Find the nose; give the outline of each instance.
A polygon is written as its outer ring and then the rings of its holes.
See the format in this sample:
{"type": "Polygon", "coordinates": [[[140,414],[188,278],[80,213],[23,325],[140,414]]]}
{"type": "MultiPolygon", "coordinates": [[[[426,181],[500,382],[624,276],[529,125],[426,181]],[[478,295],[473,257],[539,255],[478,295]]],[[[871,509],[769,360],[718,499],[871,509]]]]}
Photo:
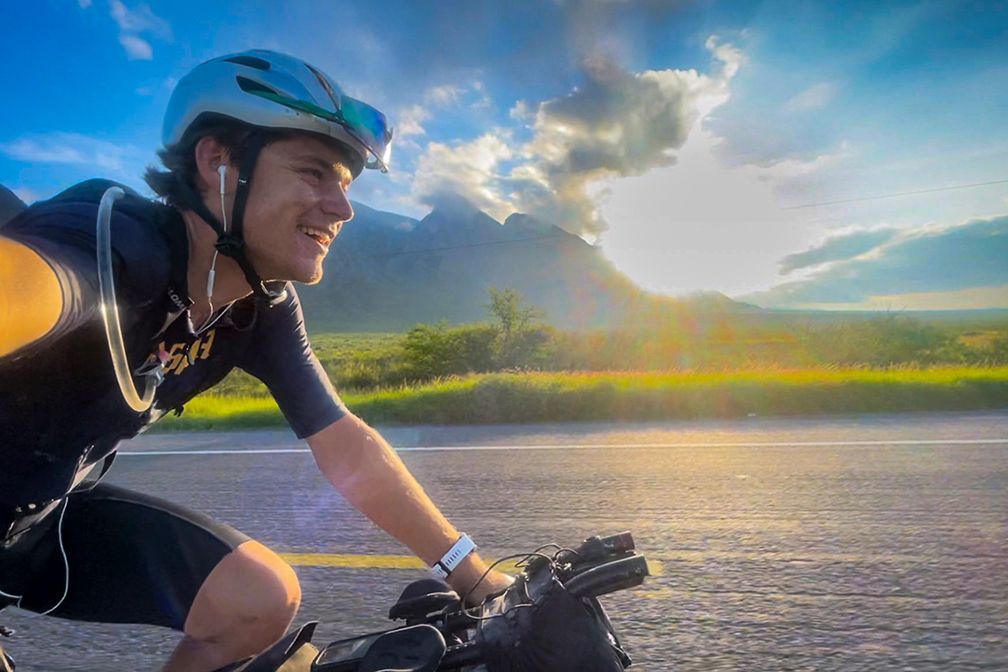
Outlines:
{"type": "Polygon", "coordinates": [[[344,223],[352,219],[354,215],[354,211],[346,192],[346,186],[340,182],[333,181],[333,187],[324,191],[320,204],[321,208],[323,212],[337,222],[338,227],[344,223]]]}

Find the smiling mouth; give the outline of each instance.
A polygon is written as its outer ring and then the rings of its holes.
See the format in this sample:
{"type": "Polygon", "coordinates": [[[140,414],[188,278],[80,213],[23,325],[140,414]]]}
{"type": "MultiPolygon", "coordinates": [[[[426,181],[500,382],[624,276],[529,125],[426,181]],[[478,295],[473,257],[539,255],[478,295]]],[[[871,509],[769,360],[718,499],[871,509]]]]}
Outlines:
{"type": "Polygon", "coordinates": [[[297,226],[298,231],[318,242],[323,248],[328,248],[334,237],[330,232],[322,229],[318,229],[301,225],[297,226]]]}

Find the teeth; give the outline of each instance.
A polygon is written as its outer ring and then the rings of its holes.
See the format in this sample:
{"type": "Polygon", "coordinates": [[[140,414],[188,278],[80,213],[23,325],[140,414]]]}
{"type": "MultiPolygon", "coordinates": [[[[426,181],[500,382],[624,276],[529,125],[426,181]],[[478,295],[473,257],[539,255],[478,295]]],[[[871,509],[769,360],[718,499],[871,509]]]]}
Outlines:
{"type": "Polygon", "coordinates": [[[327,231],[315,229],[299,225],[298,224],[297,229],[313,238],[321,244],[326,245],[331,242],[332,236],[327,231]]]}

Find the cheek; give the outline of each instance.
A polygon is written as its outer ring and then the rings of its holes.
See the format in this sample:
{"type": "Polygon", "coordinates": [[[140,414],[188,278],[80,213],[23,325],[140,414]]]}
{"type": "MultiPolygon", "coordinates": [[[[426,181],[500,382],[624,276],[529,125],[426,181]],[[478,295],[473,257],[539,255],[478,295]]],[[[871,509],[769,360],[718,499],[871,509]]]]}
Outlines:
{"type": "Polygon", "coordinates": [[[293,237],[297,224],[311,209],[316,199],[313,187],[294,172],[261,162],[255,172],[245,210],[244,223],[246,243],[260,255],[270,254],[270,248],[280,246],[285,249],[296,241],[293,237]]]}

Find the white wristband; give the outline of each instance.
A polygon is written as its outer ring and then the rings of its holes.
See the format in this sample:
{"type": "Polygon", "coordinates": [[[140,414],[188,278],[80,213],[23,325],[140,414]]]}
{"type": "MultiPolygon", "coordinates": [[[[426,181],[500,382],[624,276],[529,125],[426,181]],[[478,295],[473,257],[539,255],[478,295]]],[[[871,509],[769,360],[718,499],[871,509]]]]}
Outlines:
{"type": "Polygon", "coordinates": [[[458,540],[440,560],[431,567],[431,571],[439,578],[443,580],[448,578],[450,574],[462,561],[468,554],[476,550],[476,545],[468,535],[463,533],[458,540]]]}

